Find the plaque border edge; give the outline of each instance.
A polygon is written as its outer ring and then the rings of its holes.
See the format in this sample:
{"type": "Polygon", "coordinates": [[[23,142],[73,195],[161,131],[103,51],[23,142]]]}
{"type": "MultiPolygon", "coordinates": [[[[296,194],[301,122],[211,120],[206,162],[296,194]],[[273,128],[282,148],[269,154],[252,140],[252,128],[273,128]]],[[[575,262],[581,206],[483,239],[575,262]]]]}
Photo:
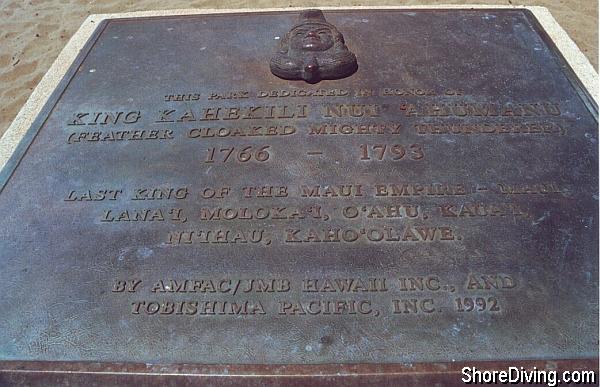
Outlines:
{"type": "Polygon", "coordinates": [[[598,375],[599,365],[599,358],[584,358],[586,359],[490,361],[414,363],[410,364],[394,363],[372,364],[365,363],[349,364],[323,364],[315,365],[293,364],[271,365],[249,364],[244,365],[162,364],[78,362],[30,361],[0,361],[0,383],[28,383],[28,385],[42,385],[50,381],[61,384],[65,383],[77,385],[102,382],[112,385],[128,385],[132,382],[142,382],[144,386],[161,386],[168,381],[176,381],[178,385],[196,385],[200,382],[219,382],[263,385],[267,383],[279,385],[295,384],[328,385],[332,382],[344,382],[344,385],[371,385],[375,382],[392,383],[400,383],[404,385],[422,385],[442,382],[447,386],[463,385],[461,378],[463,367],[475,367],[479,370],[497,371],[508,370],[508,367],[523,367],[528,370],[576,371],[593,371],[598,375]]]}

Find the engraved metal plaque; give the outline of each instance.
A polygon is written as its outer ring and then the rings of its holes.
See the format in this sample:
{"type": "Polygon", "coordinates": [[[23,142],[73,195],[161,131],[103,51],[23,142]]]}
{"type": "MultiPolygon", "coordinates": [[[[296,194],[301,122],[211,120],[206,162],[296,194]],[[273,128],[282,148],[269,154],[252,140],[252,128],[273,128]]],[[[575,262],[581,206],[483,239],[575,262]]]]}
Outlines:
{"type": "Polygon", "coordinates": [[[598,358],[598,140],[596,107],[531,13],[516,10],[397,10],[325,11],[326,20],[337,28],[359,64],[355,72],[341,79],[315,82],[282,79],[271,73],[270,62],[282,39],[297,22],[298,12],[281,12],[107,20],[101,24],[2,173],[0,200],[0,359],[3,365],[20,362],[83,362],[291,366],[334,364],[402,364],[598,358]]]}

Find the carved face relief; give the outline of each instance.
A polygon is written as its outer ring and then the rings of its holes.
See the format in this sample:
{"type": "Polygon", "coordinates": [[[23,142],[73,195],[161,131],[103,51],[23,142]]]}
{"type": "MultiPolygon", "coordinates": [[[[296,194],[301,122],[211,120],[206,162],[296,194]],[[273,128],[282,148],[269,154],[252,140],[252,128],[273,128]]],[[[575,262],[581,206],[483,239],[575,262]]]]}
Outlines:
{"type": "Polygon", "coordinates": [[[302,79],[310,83],[316,83],[323,79],[338,79],[346,77],[354,73],[357,69],[357,61],[355,56],[346,46],[342,35],[335,26],[327,22],[321,10],[305,10],[300,15],[299,22],[291,28],[282,41],[278,50],[271,60],[270,64],[271,72],[280,78],[293,80],[302,79]]]}
{"type": "Polygon", "coordinates": [[[290,39],[289,43],[291,48],[295,50],[318,51],[325,51],[333,47],[334,43],[333,33],[332,33],[331,29],[325,26],[315,25],[313,26],[308,25],[304,26],[301,26],[294,29],[290,32],[290,39]]]}

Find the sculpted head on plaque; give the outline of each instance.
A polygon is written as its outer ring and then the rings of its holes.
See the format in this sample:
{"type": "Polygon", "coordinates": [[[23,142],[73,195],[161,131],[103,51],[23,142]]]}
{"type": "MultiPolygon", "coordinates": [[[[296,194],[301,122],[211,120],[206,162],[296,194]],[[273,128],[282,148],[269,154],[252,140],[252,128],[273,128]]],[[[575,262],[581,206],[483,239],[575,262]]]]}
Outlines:
{"type": "Polygon", "coordinates": [[[280,78],[293,80],[302,79],[310,83],[316,83],[323,79],[338,79],[346,77],[354,73],[358,68],[356,57],[345,45],[344,38],[334,25],[328,23],[321,10],[307,10],[301,12],[298,23],[294,25],[281,41],[279,48],[270,63],[271,72],[280,78]]]}

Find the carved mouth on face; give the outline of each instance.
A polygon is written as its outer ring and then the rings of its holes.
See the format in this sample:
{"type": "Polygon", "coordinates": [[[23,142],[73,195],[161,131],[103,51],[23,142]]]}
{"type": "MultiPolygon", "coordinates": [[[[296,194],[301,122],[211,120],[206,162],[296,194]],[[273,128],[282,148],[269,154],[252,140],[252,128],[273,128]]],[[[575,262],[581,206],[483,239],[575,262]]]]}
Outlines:
{"type": "Polygon", "coordinates": [[[305,37],[302,41],[302,44],[303,48],[308,49],[319,49],[323,48],[324,44],[321,39],[317,36],[307,36],[309,37],[305,37]]]}

